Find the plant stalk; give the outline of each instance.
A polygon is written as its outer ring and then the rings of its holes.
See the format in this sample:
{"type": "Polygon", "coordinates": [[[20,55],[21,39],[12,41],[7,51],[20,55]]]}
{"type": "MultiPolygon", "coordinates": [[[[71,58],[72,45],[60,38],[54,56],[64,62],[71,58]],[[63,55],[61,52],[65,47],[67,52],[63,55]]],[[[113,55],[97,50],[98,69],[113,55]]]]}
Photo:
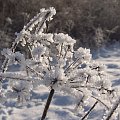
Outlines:
{"type": "Polygon", "coordinates": [[[110,120],[115,111],[118,107],[120,103],[120,96],[119,98],[116,102],[111,110],[108,114],[107,118],[104,120],[110,120]]]}
{"type": "Polygon", "coordinates": [[[91,112],[95,107],[97,105],[98,101],[97,100],[87,113],[83,116],[81,120],[84,120],[91,112]]]}
{"type": "Polygon", "coordinates": [[[48,97],[44,110],[42,115],[41,120],[44,120],[47,114],[47,112],[49,108],[50,104],[52,100],[52,98],[54,94],[55,90],[53,89],[51,89],[51,90],[48,97]]]}

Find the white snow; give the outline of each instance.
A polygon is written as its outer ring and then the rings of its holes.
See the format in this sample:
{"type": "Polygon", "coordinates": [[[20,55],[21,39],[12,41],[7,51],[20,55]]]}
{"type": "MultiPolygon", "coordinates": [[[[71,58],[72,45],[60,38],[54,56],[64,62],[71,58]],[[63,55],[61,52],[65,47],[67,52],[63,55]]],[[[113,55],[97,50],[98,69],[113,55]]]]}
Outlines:
{"type": "MultiPolygon", "coordinates": [[[[40,120],[49,92],[49,90],[48,88],[44,86],[40,86],[33,91],[32,96],[32,100],[28,103],[23,103],[26,105],[22,106],[20,104],[16,106],[15,101],[9,100],[7,101],[9,102],[5,103],[6,107],[0,106],[0,119],[3,120],[40,120]]],[[[81,112],[82,112],[82,108],[79,108],[79,111],[77,114],[74,110],[74,109],[76,105],[76,103],[75,105],[76,100],[74,97],[67,95],[66,95],[61,92],[55,92],[54,96],[47,115],[46,120],[80,120],[80,116],[79,112],[81,112]]],[[[119,89],[120,85],[120,49],[118,43],[116,46],[116,44],[112,46],[111,46],[108,48],[100,49],[99,57],[96,60],[106,65],[107,65],[107,69],[109,76],[109,78],[112,82],[112,86],[119,89]]],[[[87,119],[90,120],[102,120],[102,118],[101,117],[104,112],[101,108],[102,104],[98,104],[95,108],[91,113],[87,119]]],[[[87,111],[90,107],[90,105],[86,105],[88,104],[86,102],[85,110],[87,111]]],[[[96,100],[90,99],[91,106],[93,105],[95,101],[96,100]]]]}

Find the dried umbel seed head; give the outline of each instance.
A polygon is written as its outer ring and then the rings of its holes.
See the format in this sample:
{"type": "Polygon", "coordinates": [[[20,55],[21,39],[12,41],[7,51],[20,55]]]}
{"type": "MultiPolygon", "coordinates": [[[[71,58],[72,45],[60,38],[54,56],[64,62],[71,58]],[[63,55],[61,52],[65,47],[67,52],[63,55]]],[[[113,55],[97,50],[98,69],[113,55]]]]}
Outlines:
{"type": "MultiPolygon", "coordinates": [[[[32,92],[36,86],[44,85],[52,90],[61,91],[72,96],[76,98],[78,102],[78,106],[83,106],[84,109],[85,104],[90,104],[90,99],[94,99],[97,100],[92,108],[98,103],[98,101],[108,108],[102,101],[106,100],[110,104],[113,99],[109,99],[111,95],[112,91],[112,85],[110,80],[109,82],[108,76],[106,72],[106,67],[102,64],[93,60],[89,49],[84,48],[80,47],[79,49],[75,50],[73,48],[76,41],[67,34],[59,33],[43,33],[43,29],[45,28],[46,21],[51,20],[52,17],[56,12],[54,8],[51,8],[46,10],[42,8],[41,12],[30,21],[17,36],[13,44],[11,49],[4,49],[2,53],[6,58],[3,64],[2,72],[0,72],[0,77],[4,78],[8,80],[8,86],[3,95],[5,99],[6,98],[12,96],[12,98],[18,98],[18,101],[26,101],[30,98],[31,90],[32,92]],[[25,46],[28,50],[30,56],[28,59],[22,52],[15,52],[16,46],[20,43],[23,47],[25,46]],[[8,72],[10,71],[4,72],[7,70],[6,68],[17,63],[19,69],[15,72],[8,72]],[[80,97],[83,99],[79,101],[80,97]]],[[[55,92],[49,92],[53,94],[55,92]]]]}

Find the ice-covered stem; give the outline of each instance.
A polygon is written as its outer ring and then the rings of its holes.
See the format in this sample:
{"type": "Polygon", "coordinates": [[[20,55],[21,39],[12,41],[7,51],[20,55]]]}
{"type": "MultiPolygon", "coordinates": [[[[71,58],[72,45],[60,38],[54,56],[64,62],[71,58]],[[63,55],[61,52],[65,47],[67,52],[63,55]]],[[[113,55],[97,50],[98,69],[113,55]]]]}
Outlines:
{"type": "Polygon", "coordinates": [[[10,76],[4,77],[0,75],[0,78],[6,78],[10,80],[10,79],[15,80],[28,81],[32,81],[29,79],[24,78],[26,77],[22,78],[17,77],[19,78],[15,77],[8,77],[10,76]]]}
{"type": "Polygon", "coordinates": [[[50,104],[52,100],[52,98],[54,94],[55,90],[53,89],[51,89],[51,90],[48,97],[44,110],[42,115],[41,120],[44,120],[47,114],[47,112],[49,108],[50,104]]]}
{"type": "Polygon", "coordinates": [[[120,103],[120,96],[119,98],[115,103],[111,110],[108,114],[106,119],[104,120],[110,120],[110,119],[114,113],[116,109],[117,109],[120,103]]]}
{"type": "Polygon", "coordinates": [[[77,59],[70,64],[65,70],[65,73],[69,72],[70,68],[76,64],[80,59],[79,57],[78,59],[77,59]]]}
{"type": "Polygon", "coordinates": [[[80,106],[81,102],[83,102],[84,96],[84,94],[81,99],[79,101],[75,107],[75,111],[77,111],[79,106],[80,106]]]}
{"type": "Polygon", "coordinates": [[[36,15],[38,16],[36,16],[29,22],[25,28],[26,32],[28,29],[29,31],[33,30],[34,27],[37,26],[35,32],[35,34],[38,34],[44,30],[41,30],[45,27],[43,27],[45,23],[45,22],[50,20],[52,17],[52,16],[56,14],[56,12],[54,8],[50,7],[49,9],[45,10],[46,9],[41,9],[39,14],[36,15]]]}
{"type": "MultiPolygon", "coordinates": [[[[2,66],[2,71],[3,73],[7,70],[8,64],[9,59],[7,58],[6,57],[2,66]]],[[[14,42],[11,48],[11,51],[14,52],[18,44],[18,42],[14,43],[16,42],[14,42]]]]}
{"type": "MultiPolygon", "coordinates": [[[[56,10],[52,7],[48,8],[50,9],[44,10],[46,9],[41,9],[39,14],[36,15],[38,16],[36,16],[31,20],[30,21],[25,27],[24,25],[24,27],[18,35],[17,33],[17,39],[16,37],[15,42],[13,42],[11,49],[12,52],[15,52],[16,48],[20,41],[24,41],[22,40],[25,39],[25,35],[30,32],[34,32],[32,31],[35,30],[35,34],[37,34],[42,33],[44,28],[45,28],[45,22],[51,20],[53,15],[57,14],[56,13],[56,10]]],[[[9,59],[7,58],[6,57],[2,66],[2,71],[3,73],[7,70],[9,59]]],[[[0,81],[2,81],[1,79],[0,81]]]]}
{"type": "Polygon", "coordinates": [[[82,118],[81,120],[84,120],[91,112],[95,107],[97,105],[98,101],[97,100],[94,104],[89,110],[82,118]]]}
{"type": "MultiPolygon", "coordinates": [[[[106,107],[107,110],[109,110],[109,107],[103,102],[98,98],[94,97],[96,96],[90,96],[99,102],[106,107]]],[[[80,100],[78,104],[76,105],[75,110],[77,110],[77,109],[80,105],[81,101],[82,103],[85,96],[83,94],[83,96],[80,100]]],[[[78,90],[80,89],[75,89],[77,90],[83,93],[83,91],[78,90]]],[[[83,87],[82,85],[81,87],[83,87]]]]}
{"type": "Polygon", "coordinates": [[[108,111],[109,109],[109,107],[103,102],[99,99],[93,96],[90,97],[92,97],[105,106],[108,111]]]}

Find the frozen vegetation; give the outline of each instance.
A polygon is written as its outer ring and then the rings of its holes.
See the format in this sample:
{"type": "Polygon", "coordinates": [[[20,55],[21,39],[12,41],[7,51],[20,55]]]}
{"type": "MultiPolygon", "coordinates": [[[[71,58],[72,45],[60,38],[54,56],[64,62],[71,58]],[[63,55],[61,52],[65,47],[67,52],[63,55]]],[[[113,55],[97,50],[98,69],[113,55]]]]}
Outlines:
{"type": "MultiPolygon", "coordinates": [[[[56,13],[56,9],[52,8],[47,9],[43,9],[25,26],[23,28],[20,33],[16,33],[17,37],[13,43],[11,48],[3,49],[2,54],[6,57],[2,65],[0,75],[1,80],[0,87],[0,119],[5,120],[45,120],[82,120],[86,119],[91,120],[115,120],[119,119],[119,104],[120,100],[119,95],[119,75],[119,47],[115,46],[110,47],[110,49],[106,48],[101,48],[99,51],[98,59],[93,59],[89,49],[86,49],[81,47],[74,51],[74,45],[77,41],[66,34],[60,33],[45,33],[44,30],[46,27],[46,21],[50,21],[56,13]],[[20,44],[28,49],[29,53],[29,58],[26,58],[25,54],[21,53],[21,51],[16,51],[17,44],[20,44]]],[[[93,57],[98,53],[94,52],[93,57]]]]}

